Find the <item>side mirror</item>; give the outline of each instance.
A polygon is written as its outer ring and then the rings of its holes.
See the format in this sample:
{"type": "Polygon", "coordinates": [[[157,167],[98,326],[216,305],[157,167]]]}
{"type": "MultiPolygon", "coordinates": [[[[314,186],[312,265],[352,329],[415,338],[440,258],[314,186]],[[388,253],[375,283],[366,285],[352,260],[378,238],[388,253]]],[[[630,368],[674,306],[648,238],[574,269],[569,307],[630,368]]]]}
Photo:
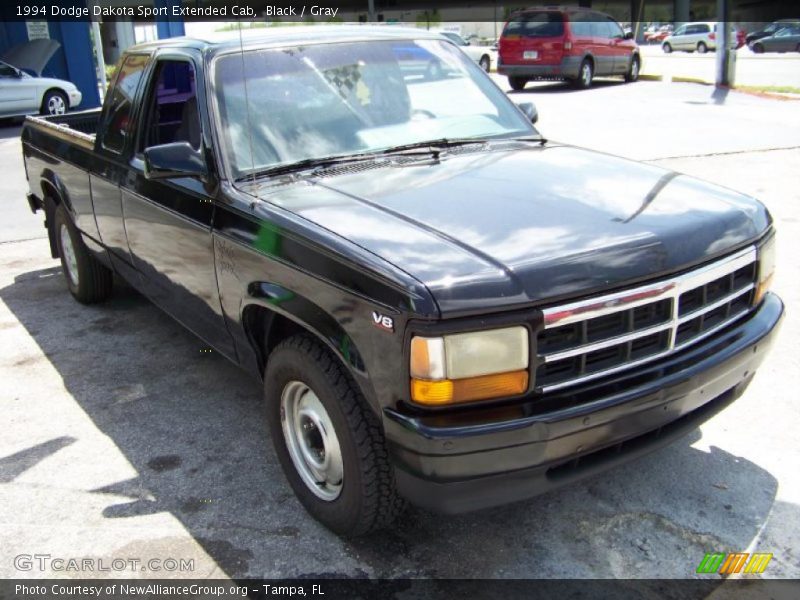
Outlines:
{"type": "Polygon", "coordinates": [[[529,120],[534,124],[538,121],[538,112],[535,106],[532,102],[524,102],[517,105],[518,107],[529,120]]]}
{"type": "Polygon", "coordinates": [[[623,39],[630,40],[634,39],[634,35],[632,31],[628,32],[626,32],[623,39]]]}
{"type": "Polygon", "coordinates": [[[201,153],[193,148],[188,142],[176,142],[147,148],[144,152],[144,176],[150,180],[187,177],[193,177],[204,180],[207,174],[207,168],[201,153]]]}

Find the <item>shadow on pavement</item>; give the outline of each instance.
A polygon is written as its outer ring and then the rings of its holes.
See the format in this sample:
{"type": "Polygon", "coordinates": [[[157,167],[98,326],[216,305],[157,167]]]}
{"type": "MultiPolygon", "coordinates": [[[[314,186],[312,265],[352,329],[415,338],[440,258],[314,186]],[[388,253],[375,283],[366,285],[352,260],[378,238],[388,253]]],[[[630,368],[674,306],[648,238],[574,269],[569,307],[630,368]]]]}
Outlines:
{"type": "MultiPolygon", "coordinates": [[[[86,307],[73,302],[56,267],[22,274],[0,292],[0,298],[30,334],[63,379],[66,389],[101,432],[109,437],[138,473],[138,477],[114,482],[90,492],[110,495],[102,515],[109,519],[122,519],[169,511],[229,576],[312,576],[317,575],[405,577],[691,577],[705,552],[746,550],[765,523],[773,507],[777,486],[775,478],[757,465],[715,447],[708,453],[689,446],[700,438],[699,431],[628,466],[526,502],[458,517],[441,517],[410,508],[395,529],[354,541],[341,540],[311,520],[295,499],[273,455],[260,410],[260,385],[218,355],[201,353],[204,344],[124,284],[118,285],[109,303],[86,307]]],[[[0,459],[0,475],[9,482],[42,457],[72,442],[66,431],[63,437],[0,459]]],[[[138,551],[147,557],[146,543],[138,551]]]]}

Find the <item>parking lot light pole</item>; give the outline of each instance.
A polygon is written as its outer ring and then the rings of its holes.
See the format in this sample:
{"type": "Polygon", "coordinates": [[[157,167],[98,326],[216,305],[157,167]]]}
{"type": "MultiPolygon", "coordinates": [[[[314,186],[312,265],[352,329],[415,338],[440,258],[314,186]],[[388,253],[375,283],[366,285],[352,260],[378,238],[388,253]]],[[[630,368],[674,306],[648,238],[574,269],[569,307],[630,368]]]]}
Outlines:
{"type": "Polygon", "coordinates": [[[735,78],[735,54],[731,50],[730,7],[730,0],[717,0],[718,18],[717,32],[716,71],[716,87],[729,87],[733,86],[735,78]]]}

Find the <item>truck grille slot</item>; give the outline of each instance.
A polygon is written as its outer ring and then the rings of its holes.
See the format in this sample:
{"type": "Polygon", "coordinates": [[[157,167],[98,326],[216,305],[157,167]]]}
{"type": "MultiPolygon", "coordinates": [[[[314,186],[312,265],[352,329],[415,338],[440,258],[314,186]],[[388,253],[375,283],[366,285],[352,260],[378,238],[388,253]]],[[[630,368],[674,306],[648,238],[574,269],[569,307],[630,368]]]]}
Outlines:
{"type": "Polygon", "coordinates": [[[710,265],[664,281],[612,294],[543,310],[545,324],[537,339],[536,389],[541,392],[558,389],[625,370],[667,355],[703,339],[731,324],[749,311],[752,306],[757,272],[756,249],[752,247],[710,265]]]}

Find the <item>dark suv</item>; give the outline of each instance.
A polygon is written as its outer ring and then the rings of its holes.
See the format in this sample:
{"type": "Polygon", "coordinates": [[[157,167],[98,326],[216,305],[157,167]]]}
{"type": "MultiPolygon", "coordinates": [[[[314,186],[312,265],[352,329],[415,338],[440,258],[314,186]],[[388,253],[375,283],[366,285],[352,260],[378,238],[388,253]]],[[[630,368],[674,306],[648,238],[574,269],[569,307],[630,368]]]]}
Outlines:
{"type": "Polygon", "coordinates": [[[519,91],[524,88],[528,81],[539,79],[558,79],[570,81],[578,88],[588,88],[595,76],[622,75],[627,82],[636,81],[639,76],[641,61],[638,46],[613,18],[600,12],[577,8],[569,9],[527,9],[513,14],[505,26],[499,42],[498,73],[507,75],[512,89],[519,91]]]}

